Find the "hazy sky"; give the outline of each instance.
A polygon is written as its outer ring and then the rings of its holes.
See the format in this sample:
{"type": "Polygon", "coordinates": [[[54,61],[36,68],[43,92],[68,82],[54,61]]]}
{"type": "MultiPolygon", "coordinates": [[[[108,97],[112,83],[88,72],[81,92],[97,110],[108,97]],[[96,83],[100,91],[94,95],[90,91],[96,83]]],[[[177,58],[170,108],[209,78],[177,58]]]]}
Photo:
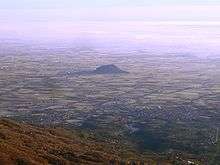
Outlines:
{"type": "Polygon", "coordinates": [[[156,5],[160,6],[161,5],[192,5],[213,4],[220,4],[219,0],[21,0],[17,1],[13,0],[1,0],[0,3],[0,8],[5,9],[18,9],[23,8],[21,9],[46,8],[69,8],[86,7],[90,7],[90,8],[94,7],[115,6],[124,6],[122,7],[130,6],[132,7],[137,6],[141,6],[156,5]]]}
{"type": "Polygon", "coordinates": [[[54,40],[61,38],[70,40],[85,37],[87,42],[88,38],[93,42],[99,39],[102,41],[109,38],[118,41],[118,38],[129,39],[132,41],[153,43],[159,45],[160,43],[177,47],[181,47],[184,45],[196,45],[197,50],[205,49],[214,51],[219,46],[220,38],[220,0],[0,0],[0,38],[11,38],[15,37],[20,39],[29,38],[39,39],[46,38],[54,40]]]}
{"type": "Polygon", "coordinates": [[[220,21],[220,0],[15,0],[0,0],[0,22],[21,21],[220,21]]]}

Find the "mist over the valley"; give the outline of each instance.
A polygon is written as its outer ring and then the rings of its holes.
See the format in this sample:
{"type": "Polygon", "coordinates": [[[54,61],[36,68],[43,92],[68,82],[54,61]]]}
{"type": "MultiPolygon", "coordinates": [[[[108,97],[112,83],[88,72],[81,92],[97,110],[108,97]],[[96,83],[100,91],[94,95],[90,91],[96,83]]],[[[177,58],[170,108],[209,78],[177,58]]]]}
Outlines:
{"type": "Polygon", "coordinates": [[[67,49],[76,46],[86,47],[94,49],[101,49],[109,51],[128,51],[137,50],[146,51],[150,53],[157,53],[161,54],[168,53],[174,53],[182,55],[190,55],[205,58],[219,58],[220,50],[219,44],[220,40],[220,23],[216,22],[140,22],[136,21],[132,22],[122,22],[117,22],[61,22],[29,22],[22,24],[7,23],[3,26],[0,27],[1,44],[5,44],[10,45],[10,43],[15,43],[22,44],[33,47],[36,46],[41,46],[47,48],[52,47],[58,49],[64,47],[67,49]]]}

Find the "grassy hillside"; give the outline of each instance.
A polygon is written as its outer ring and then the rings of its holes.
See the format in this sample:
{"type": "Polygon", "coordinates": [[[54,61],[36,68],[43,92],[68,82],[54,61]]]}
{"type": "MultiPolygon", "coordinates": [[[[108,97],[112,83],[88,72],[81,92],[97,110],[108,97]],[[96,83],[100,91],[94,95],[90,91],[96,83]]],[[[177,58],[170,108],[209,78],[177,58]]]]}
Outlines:
{"type": "Polygon", "coordinates": [[[172,164],[167,160],[158,160],[160,159],[155,160],[150,157],[144,158],[145,159],[138,157],[134,152],[133,154],[127,151],[118,151],[113,149],[115,148],[106,144],[99,143],[83,138],[79,133],[69,132],[60,128],[42,128],[26,124],[22,124],[6,119],[0,119],[0,164],[3,165],[13,164],[22,165],[29,165],[52,164],[56,165],[75,164],[79,165],[82,164],[90,165],[109,164],[115,165],[120,164],[143,164],[149,163],[153,165],[158,163],[162,163],[166,165],[172,164]],[[126,157],[119,157],[123,154],[128,156],[126,157]]]}
{"type": "Polygon", "coordinates": [[[110,152],[104,151],[103,147],[100,145],[92,143],[88,143],[82,142],[79,138],[75,137],[71,134],[62,130],[58,130],[39,128],[33,126],[15,123],[15,122],[4,119],[0,119],[0,164],[37,164],[35,165],[44,164],[101,164],[107,164],[114,161],[118,160],[117,156],[110,152]]]}

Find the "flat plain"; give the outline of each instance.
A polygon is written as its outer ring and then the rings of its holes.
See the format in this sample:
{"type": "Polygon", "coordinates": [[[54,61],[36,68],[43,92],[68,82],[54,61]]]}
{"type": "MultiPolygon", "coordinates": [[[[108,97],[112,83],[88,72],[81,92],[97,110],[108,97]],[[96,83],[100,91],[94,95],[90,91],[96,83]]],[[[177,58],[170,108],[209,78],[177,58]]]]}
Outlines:
{"type": "Polygon", "coordinates": [[[23,44],[5,42],[0,45],[1,50],[0,55],[0,115],[23,122],[39,125],[58,127],[80,131],[86,138],[109,144],[123,151],[129,151],[121,153],[125,158],[128,153],[136,152],[142,156],[158,154],[162,157],[169,155],[176,156],[182,161],[206,162],[210,159],[216,161],[215,155],[219,138],[218,131],[220,127],[220,58],[200,58],[190,53],[186,54],[176,53],[155,54],[143,49],[138,49],[121,52],[87,47],[67,46],[54,47],[22,45],[23,44]],[[97,67],[108,64],[113,64],[130,73],[122,75],[118,74],[84,75],[65,75],[64,72],[93,70],[97,67]]]}

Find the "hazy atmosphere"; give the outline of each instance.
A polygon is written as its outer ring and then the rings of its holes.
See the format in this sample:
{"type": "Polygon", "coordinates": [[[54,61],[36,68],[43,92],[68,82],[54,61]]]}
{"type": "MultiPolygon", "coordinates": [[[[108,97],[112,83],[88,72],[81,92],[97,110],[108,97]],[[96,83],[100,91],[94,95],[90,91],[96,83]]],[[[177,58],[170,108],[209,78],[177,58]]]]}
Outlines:
{"type": "Polygon", "coordinates": [[[209,165],[220,165],[220,159],[220,29],[220,0],[214,0],[117,0],[4,0],[0,0],[0,147],[0,164],[25,165],[67,165],[71,164],[84,165],[209,165]]]}
{"type": "Polygon", "coordinates": [[[169,0],[151,1],[141,0],[135,1],[123,0],[115,1],[117,0],[91,1],[88,0],[78,1],[63,0],[62,2],[57,0],[23,0],[15,2],[11,0],[6,1],[0,0],[0,30],[1,38],[6,39],[14,38],[22,40],[48,41],[61,40],[71,41],[76,40],[90,40],[94,45],[93,41],[108,42],[121,39],[120,44],[127,44],[127,42],[137,42],[141,44],[149,45],[166,47],[171,45],[178,49],[186,48],[190,45],[192,50],[203,54],[206,53],[206,56],[212,53],[216,55],[216,50],[220,49],[218,45],[220,38],[220,2],[216,1],[194,1],[190,0],[186,1],[173,1],[169,0]]]}

